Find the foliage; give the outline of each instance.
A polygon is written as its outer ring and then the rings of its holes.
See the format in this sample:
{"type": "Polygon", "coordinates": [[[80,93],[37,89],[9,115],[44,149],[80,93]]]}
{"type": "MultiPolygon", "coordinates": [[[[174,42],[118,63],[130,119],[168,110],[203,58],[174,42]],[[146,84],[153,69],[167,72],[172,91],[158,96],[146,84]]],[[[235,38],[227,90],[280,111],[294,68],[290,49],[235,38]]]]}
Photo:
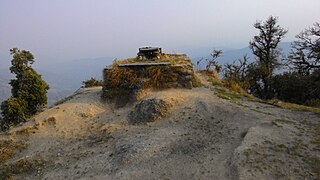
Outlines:
{"type": "Polygon", "coordinates": [[[208,83],[209,82],[214,86],[221,86],[222,85],[222,81],[213,77],[209,77],[208,79],[208,83]]]}
{"type": "Polygon", "coordinates": [[[107,86],[113,87],[113,89],[117,89],[117,91],[121,89],[133,89],[137,88],[136,86],[140,84],[144,81],[143,85],[159,89],[164,88],[169,88],[171,83],[177,81],[178,77],[178,72],[174,72],[173,68],[164,67],[160,66],[148,67],[141,67],[138,69],[134,70],[130,68],[120,67],[115,66],[110,69],[106,69],[104,72],[104,79],[107,86]]]}
{"type": "Polygon", "coordinates": [[[2,166],[0,166],[0,175],[1,179],[9,179],[7,180],[13,179],[13,175],[23,174],[27,173],[30,174],[35,172],[40,169],[42,169],[46,166],[44,165],[50,163],[50,161],[45,160],[41,155],[37,154],[35,155],[30,157],[28,156],[12,162],[6,164],[2,166]]]}
{"type": "Polygon", "coordinates": [[[107,79],[110,84],[110,86],[115,87],[121,88],[122,87],[128,87],[133,86],[136,82],[137,84],[137,77],[133,70],[126,68],[120,68],[116,66],[112,67],[114,68],[109,69],[105,69],[104,74],[104,78],[106,81],[107,79]]]}
{"type": "Polygon", "coordinates": [[[223,99],[230,100],[240,99],[242,98],[242,94],[241,96],[240,94],[236,92],[230,91],[228,89],[222,88],[216,88],[215,91],[215,95],[216,95],[221,98],[223,99]]]}
{"type": "Polygon", "coordinates": [[[200,70],[200,66],[201,62],[205,59],[202,57],[200,59],[196,61],[196,71],[199,72],[200,70]]]}
{"type": "Polygon", "coordinates": [[[302,105],[292,103],[284,102],[278,100],[275,102],[274,102],[271,100],[267,100],[267,103],[278,106],[285,109],[296,110],[304,111],[308,111],[313,112],[319,115],[320,115],[320,108],[316,107],[313,107],[302,105]]]}
{"type": "Polygon", "coordinates": [[[25,113],[26,109],[26,102],[22,100],[12,97],[11,97],[5,101],[1,104],[1,107],[3,119],[4,122],[7,122],[2,125],[3,126],[9,127],[10,125],[14,125],[19,123],[20,122],[24,121],[26,117],[25,113]]]}
{"type": "Polygon", "coordinates": [[[191,60],[187,56],[179,54],[163,54],[160,59],[159,58],[151,62],[169,62],[168,65],[148,65],[126,66],[118,66],[123,64],[143,62],[148,63],[145,59],[129,59],[121,61],[114,61],[114,63],[103,71],[103,88],[102,99],[114,102],[116,107],[123,107],[126,103],[134,102],[142,98],[151,89],[155,90],[176,87],[181,87],[188,88],[197,87],[201,85],[200,81],[194,73],[191,60]]]}
{"type": "MultiPolygon", "coordinates": [[[[216,60],[218,58],[222,55],[223,51],[222,53],[222,50],[213,50],[213,52],[209,55],[211,55],[211,59],[210,60],[206,59],[207,62],[206,69],[208,72],[213,65],[215,67],[215,71],[219,73],[220,72],[222,67],[216,60]]],[[[198,61],[197,64],[198,66],[198,61]]]]}
{"type": "Polygon", "coordinates": [[[246,97],[250,97],[249,96],[245,90],[241,87],[238,81],[233,78],[233,76],[228,76],[230,77],[223,79],[225,80],[221,80],[218,74],[215,70],[210,70],[208,71],[205,70],[198,72],[208,77],[208,79],[207,81],[211,83],[213,86],[217,86],[215,88],[215,94],[219,97],[221,98],[230,100],[231,99],[238,99],[244,96],[246,97]]]}
{"type": "Polygon", "coordinates": [[[12,86],[12,96],[20,100],[18,101],[24,101],[26,104],[26,109],[24,112],[27,118],[35,114],[41,110],[47,103],[47,97],[46,93],[49,88],[47,84],[36,71],[30,68],[30,69],[26,70],[22,75],[10,81],[10,85],[12,86]]]}
{"type": "Polygon", "coordinates": [[[194,87],[201,87],[202,85],[202,83],[198,76],[195,74],[194,75],[192,81],[193,88],[194,87]]]}
{"type": "Polygon", "coordinates": [[[278,19],[275,17],[271,16],[264,22],[256,22],[254,25],[255,28],[259,30],[259,34],[254,36],[253,40],[249,43],[253,53],[256,57],[257,62],[255,64],[254,71],[259,72],[254,78],[250,85],[257,88],[258,96],[265,99],[271,99],[273,94],[272,91],[271,83],[274,70],[281,64],[278,62],[278,58],[280,55],[280,50],[278,49],[278,45],[287,32],[286,30],[277,25],[278,19]]]}
{"type": "MultiPolygon", "coordinates": [[[[271,16],[265,23],[258,22],[253,26],[259,30],[259,32],[250,43],[250,47],[256,57],[257,62],[249,63],[246,55],[241,59],[237,60],[230,64],[225,64],[223,71],[224,76],[223,85],[232,91],[237,92],[242,95],[248,95],[246,91],[250,92],[253,95],[265,99],[276,98],[283,101],[300,104],[318,107],[320,106],[320,72],[319,68],[320,48],[320,24],[316,23],[313,27],[304,31],[297,36],[298,40],[292,44],[292,50],[289,56],[290,63],[294,65],[296,71],[290,72],[285,72],[281,74],[275,75],[274,74],[275,69],[281,65],[278,59],[280,51],[277,47],[280,41],[288,31],[277,25],[277,18],[271,16]]],[[[287,108],[294,107],[293,109],[309,109],[304,107],[306,106],[293,105],[289,103],[280,103],[287,108]]]]}
{"type": "Polygon", "coordinates": [[[101,86],[103,85],[102,80],[96,80],[95,78],[91,77],[91,79],[83,81],[82,83],[84,88],[94,87],[101,86]]]}
{"type": "Polygon", "coordinates": [[[306,75],[310,74],[313,70],[318,69],[320,69],[320,25],[319,23],[315,23],[313,27],[310,28],[305,30],[295,37],[298,39],[291,44],[292,48],[288,58],[289,61],[300,74],[306,74],[306,75]]]}
{"type": "Polygon", "coordinates": [[[244,79],[247,73],[247,69],[249,57],[248,59],[247,55],[245,55],[244,54],[243,59],[239,59],[231,64],[226,63],[223,71],[225,79],[226,78],[232,78],[237,80],[240,81],[244,79]]]}
{"type": "Polygon", "coordinates": [[[261,98],[262,94],[264,94],[263,88],[263,84],[261,78],[262,80],[262,75],[259,66],[256,62],[249,64],[248,66],[246,78],[249,85],[248,91],[253,95],[261,98]]]}
{"type": "Polygon", "coordinates": [[[315,106],[320,106],[320,70],[318,70],[309,75],[307,75],[301,74],[297,72],[286,72],[282,74],[275,76],[273,80],[273,86],[275,93],[276,97],[281,100],[299,104],[305,104],[315,106]]]}
{"type": "Polygon", "coordinates": [[[199,71],[199,73],[204,74],[204,75],[210,77],[208,78],[213,78],[217,80],[217,81],[221,81],[219,74],[217,73],[218,72],[212,69],[208,70],[210,71],[204,70],[199,71]]]}
{"type": "Polygon", "coordinates": [[[206,80],[211,83],[214,86],[218,85],[222,85],[222,81],[219,76],[219,75],[215,70],[211,69],[209,71],[205,70],[200,70],[199,73],[209,78],[206,80]]]}
{"type": "Polygon", "coordinates": [[[0,166],[2,162],[3,163],[4,163],[19,151],[20,151],[26,148],[27,146],[26,144],[20,141],[16,142],[15,142],[12,140],[0,140],[0,166]]]}
{"type": "Polygon", "coordinates": [[[249,87],[249,78],[247,77],[248,73],[248,66],[250,66],[250,64],[248,62],[249,59],[246,54],[245,56],[244,54],[243,59],[239,59],[231,64],[225,64],[225,66],[223,70],[224,77],[226,82],[235,83],[236,83],[240,86],[242,90],[247,90],[249,87]]]}
{"type": "Polygon", "coordinates": [[[15,74],[16,79],[12,79],[9,84],[12,86],[12,96],[1,104],[1,107],[3,119],[2,128],[6,128],[10,125],[15,125],[25,120],[38,112],[46,105],[47,101],[47,96],[46,94],[49,87],[45,81],[41,77],[31,66],[34,62],[34,58],[32,54],[28,51],[22,50],[16,48],[10,49],[10,54],[14,56],[11,62],[12,66],[10,68],[11,73],[15,74]]]}
{"type": "Polygon", "coordinates": [[[128,64],[140,62],[139,63],[157,62],[168,62],[173,65],[175,64],[179,64],[188,63],[190,62],[190,60],[187,56],[186,54],[162,54],[159,59],[152,59],[152,60],[145,58],[139,59],[141,58],[129,58],[122,60],[115,59],[113,65],[112,65],[113,67],[121,64],[128,64]]]}
{"type": "Polygon", "coordinates": [[[228,79],[227,79],[224,81],[223,82],[224,87],[225,87],[234,92],[236,92],[243,96],[247,96],[247,93],[237,81],[230,78],[228,79]]]}

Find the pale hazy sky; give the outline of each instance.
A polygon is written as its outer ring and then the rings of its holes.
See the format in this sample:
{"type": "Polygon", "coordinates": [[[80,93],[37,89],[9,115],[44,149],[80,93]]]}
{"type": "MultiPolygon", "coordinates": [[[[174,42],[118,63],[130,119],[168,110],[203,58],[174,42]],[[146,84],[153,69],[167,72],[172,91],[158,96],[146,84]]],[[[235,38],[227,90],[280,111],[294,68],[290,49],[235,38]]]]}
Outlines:
{"type": "Polygon", "coordinates": [[[292,41],[295,35],[316,22],[320,22],[320,0],[0,0],[0,66],[11,59],[8,50],[13,47],[30,50],[40,61],[63,61],[90,57],[90,58],[110,56],[117,57],[135,56],[138,47],[147,45],[160,46],[171,52],[179,52],[187,49],[207,47],[223,47],[240,48],[246,46],[256,32],[252,25],[257,20],[265,20],[269,15],[279,16],[279,25],[290,30],[285,41],[292,41]]]}

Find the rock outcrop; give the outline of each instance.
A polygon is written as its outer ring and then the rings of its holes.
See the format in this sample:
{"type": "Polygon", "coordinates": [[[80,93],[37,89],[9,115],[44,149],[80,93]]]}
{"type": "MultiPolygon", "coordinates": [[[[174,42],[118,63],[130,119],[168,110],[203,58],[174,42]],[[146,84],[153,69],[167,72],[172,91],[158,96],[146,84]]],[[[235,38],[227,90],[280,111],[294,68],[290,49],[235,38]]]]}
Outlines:
{"type": "Polygon", "coordinates": [[[161,99],[148,99],[142,101],[138,104],[137,104],[133,110],[129,113],[128,118],[129,123],[133,124],[137,124],[149,122],[152,122],[166,115],[171,105],[165,101],[161,99]]]}

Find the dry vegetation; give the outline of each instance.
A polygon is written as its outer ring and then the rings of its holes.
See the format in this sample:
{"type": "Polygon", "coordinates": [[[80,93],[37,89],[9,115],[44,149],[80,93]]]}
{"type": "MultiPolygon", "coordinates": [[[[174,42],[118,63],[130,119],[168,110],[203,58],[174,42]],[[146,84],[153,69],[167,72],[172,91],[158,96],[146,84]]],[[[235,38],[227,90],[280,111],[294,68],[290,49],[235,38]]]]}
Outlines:
{"type": "Polygon", "coordinates": [[[277,106],[286,109],[295,110],[308,111],[313,112],[319,115],[320,115],[320,108],[318,107],[314,107],[302,105],[291,103],[281,101],[276,99],[268,100],[263,100],[255,97],[246,92],[237,82],[231,79],[223,80],[221,80],[217,72],[213,70],[208,71],[204,70],[203,70],[199,72],[199,73],[207,77],[207,81],[213,86],[215,87],[215,95],[223,99],[232,100],[237,99],[246,98],[249,100],[265,103],[277,106]]]}
{"type": "Polygon", "coordinates": [[[220,78],[218,73],[214,70],[210,69],[209,71],[205,70],[200,71],[199,73],[207,77],[207,80],[210,84],[211,85],[215,87],[215,93],[218,97],[229,100],[234,99],[239,99],[243,97],[252,98],[254,98],[246,92],[237,82],[230,80],[223,80],[220,78]]]}
{"type": "Polygon", "coordinates": [[[0,165],[4,163],[13,156],[17,153],[26,148],[28,146],[25,144],[21,141],[16,142],[12,140],[0,140],[0,165]]]}
{"type": "Polygon", "coordinates": [[[0,179],[10,179],[12,174],[15,174],[21,171],[23,171],[23,167],[21,167],[21,161],[14,163],[12,163],[6,164],[7,161],[12,158],[12,157],[26,148],[27,148],[27,145],[21,141],[15,141],[10,139],[8,140],[0,140],[0,179]]]}
{"type": "Polygon", "coordinates": [[[47,163],[47,162],[43,157],[39,155],[37,155],[30,157],[26,157],[14,162],[13,162],[0,166],[0,177],[5,180],[8,179],[12,179],[13,175],[20,175],[26,173],[31,174],[36,173],[36,176],[41,176],[41,168],[45,167],[47,163]]]}
{"type": "Polygon", "coordinates": [[[102,81],[100,80],[95,79],[97,78],[91,77],[91,79],[83,81],[82,83],[84,88],[95,87],[103,86],[102,85],[102,81]]]}
{"type": "Polygon", "coordinates": [[[170,88],[188,88],[197,87],[201,86],[201,82],[199,78],[194,74],[191,60],[185,55],[164,54],[160,59],[149,60],[147,59],[130,58],[122,61],[118,60],[114,61],[111,67],[104,69],[104,73],[103,96],[106,99],[113,99],[124,95],[124,94],[129,96],[127,99],[135,101],[143,94],[145,90],[156,90],[170,88]],[[144,63],[153,62],[170,62],[170,65],[162,65],[142,66],[120,67],[117,65],[124,64],[138,63],[143,61],[144,63]]]}
{"type": "Polygon", "coordinates": [[[115,60],[112,66],[113,67],[122,64],[126,64],[146,62],[169,62],[174,65],[177,64],[179,64],[190,63],[190,59],[188,58],[186,54],[164,54],[159,58],[161,59],[151,59],[153,60],[145,59],[133,58],[129,58],[122,60],[115,60]]]}
{"type": "Polygon", "coordinates": [[[320,108],[318,107],[313,107],[302,105],[292,103],[284,102],[277,100],[273,100],[275,99],[271,100],[265,101],[267,103],[272,104],[285,109],[295,110],[308,111],[313,112],[319,115],[320,115],[320,108]]]}

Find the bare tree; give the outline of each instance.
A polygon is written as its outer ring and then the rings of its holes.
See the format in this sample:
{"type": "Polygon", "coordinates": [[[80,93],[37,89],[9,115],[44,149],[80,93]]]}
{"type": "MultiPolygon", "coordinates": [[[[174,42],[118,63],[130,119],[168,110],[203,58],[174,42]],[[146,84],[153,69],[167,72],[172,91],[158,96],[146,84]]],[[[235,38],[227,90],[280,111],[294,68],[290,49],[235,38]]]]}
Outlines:
{"type": "Polygon", "coordinates": [[[247,75],[248,67],[249,63],[248,62],[249,59],[247,55],[244,55],[242,59],[235,60],[232,64],[225,64],[224,70],[223,70],[225,78],[231,78],[237,81],[238,82],[240,82],[244,80],[246,75],[247,75]]]}
{"type": "Polygon", "coordinates": [[[279,18],[271,16],[264,22],[257,21],[254,25],[254,27],[259,30],[259,34],[254,36],[253,40],[249,43],[253,53],[256,56],[257,64],[261,77],[260,81],[262,82],[261,87],[262,91],[261,98],[266,98],[264,99],[272,98],[271,91],[271,82],[274,71],[280,64],[278,60],[281,53],[279,49],[278,50],[278,45],[287,32],[286,30],[277,25],[278,19],[279,18]]]}
{"type": "Polygon", "coordinates": [[[196,67],[198,72],[200,69],[200,64],[204,58],[202,56],[196,63],[197,65],[198,66],[196,67]]]}
{"type": "Polygon", "coordinates": [[[308,75],[312,71],[320,68],[320,25],[319,23],[315,23],[313,27],[310,28],[305,30],[295,37],[298,39],[292,43],[291,46],[292,48],[290,53],[288,57],[289,62],[291,62],[296,70],[299,72],[297,73],[308,75]]]}

